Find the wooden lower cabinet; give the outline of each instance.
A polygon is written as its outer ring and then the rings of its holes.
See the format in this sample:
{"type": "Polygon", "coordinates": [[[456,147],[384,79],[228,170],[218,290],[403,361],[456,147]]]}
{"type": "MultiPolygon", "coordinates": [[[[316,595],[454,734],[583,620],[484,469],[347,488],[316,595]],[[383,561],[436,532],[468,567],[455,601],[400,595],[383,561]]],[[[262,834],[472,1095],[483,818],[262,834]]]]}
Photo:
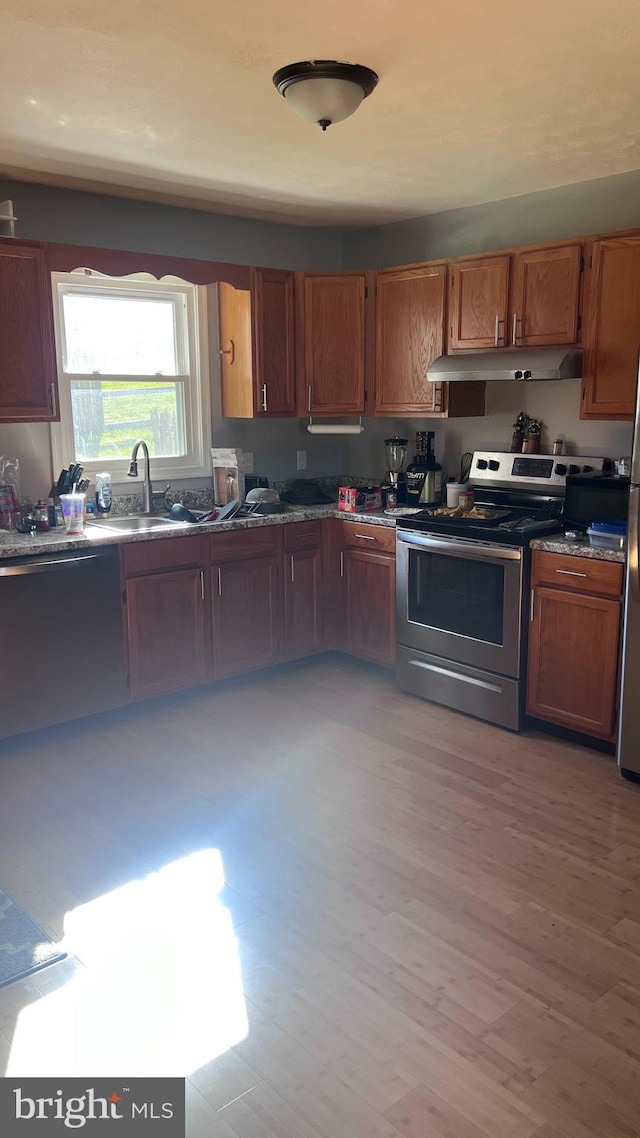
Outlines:
{"type": "Polygon", "coordinates": [[[335,648],[387,666],[395,663],[395,531],[389,528],[338,519],[210,535],[153,541],[124,547],[122,557],[123,611],[128,647],[130,696],[134,701],[193,687],[212,679],[219,680],[335,648]]]}
{"type": "Polygon", "coordinates": [[[322,556],[320,548],[310,548],[284,554],[284,609],[283,654],[286,660],[310,655],[323,650],[322,627],[322,556]]]}
{"type": "Polygon", "coordinates": [[[206,632],[204,571],[197,568],[187,568],[131,578],[126,581],[126,624],[128,636],[129,680],[131,698],[135,700],[151,697],[196,686],[206,680],[206,632]]]}
{"type": "Polygon", "coordinates": [[[213,673],[215,678],[225,678],[274,664],[278,656],[278,624],[280,612],[278,601],[278,558],[273,555],[215,564],[210,569],[211,592],[213,673]]]}
{"type": "Polygon", "coordinates": [[[621,620],[621,600],[544,586],[534,586],[532,597],[528,664],[527,709],[528,714],[586,734],[605,739],[612,738],[617,716],[619,660],[621,620]]]}
{"type": "Polygon", "coordinates": [[[345,624],[344,651],[383,665],[394,665],[396,656],[395,605],[395,558],[393,554],[375,552],[346,547],[343,553],[345,624]]]}

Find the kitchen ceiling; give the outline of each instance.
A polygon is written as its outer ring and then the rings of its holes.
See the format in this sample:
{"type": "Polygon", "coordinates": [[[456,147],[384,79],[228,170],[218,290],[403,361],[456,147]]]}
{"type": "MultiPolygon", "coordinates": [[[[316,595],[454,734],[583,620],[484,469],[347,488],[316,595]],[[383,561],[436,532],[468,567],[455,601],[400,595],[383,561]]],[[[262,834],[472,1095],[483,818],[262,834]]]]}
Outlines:
{"type": "Polygon", "coordinates": [[[314,225],[382,223],[640,169],[640,71],[637,48],[640,37],[639,0],[406,0],[326,0],[319,6],[292,0],[253,0],[227,5],[206,0],[54,0],[5,0],[2,6],[3,58],[0,73],[0,172],[28,179],[314,225]],[[281,65],[309,58],[336,58],[364,64],[379,72],[380,84],[353,117],[323,133],[294,115],[272,85],[271,75],[281,65]]]}

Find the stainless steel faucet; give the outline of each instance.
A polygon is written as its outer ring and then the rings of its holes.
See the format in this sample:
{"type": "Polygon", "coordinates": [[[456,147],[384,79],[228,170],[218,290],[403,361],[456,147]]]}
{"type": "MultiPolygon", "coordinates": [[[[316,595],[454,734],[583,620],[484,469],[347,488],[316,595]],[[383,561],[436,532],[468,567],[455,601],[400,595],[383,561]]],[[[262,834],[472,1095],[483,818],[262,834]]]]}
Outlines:
{"type": "Polygon", "coordinates": [[[150,459],[148,447],[145,441],[140,438],[134,443],[127,473],[128,477],[138,477],[138,470],[137,455],[140,447],[142,448],[145,461],[145,472],[143,490],[143,512],[146,514],[153,514],[153,489],[150,476],[150,459]]]}

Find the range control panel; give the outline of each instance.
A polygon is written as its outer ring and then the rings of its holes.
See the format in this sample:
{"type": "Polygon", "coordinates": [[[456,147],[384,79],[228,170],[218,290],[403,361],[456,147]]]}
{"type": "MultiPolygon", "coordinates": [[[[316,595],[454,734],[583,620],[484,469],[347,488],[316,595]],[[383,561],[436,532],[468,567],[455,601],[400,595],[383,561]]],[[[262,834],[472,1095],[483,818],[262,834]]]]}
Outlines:
{"type": "Polygon", "coordinates": [[[489,483],[505,485],[527,484],[542,487],[564,488],[567,475],[592,472],[600,473],[607,459],[602,457],[585,456],[528,454],[505,452],[479,452],[474,452],[470,473],[470,481],[474,483],[489,483]]]}

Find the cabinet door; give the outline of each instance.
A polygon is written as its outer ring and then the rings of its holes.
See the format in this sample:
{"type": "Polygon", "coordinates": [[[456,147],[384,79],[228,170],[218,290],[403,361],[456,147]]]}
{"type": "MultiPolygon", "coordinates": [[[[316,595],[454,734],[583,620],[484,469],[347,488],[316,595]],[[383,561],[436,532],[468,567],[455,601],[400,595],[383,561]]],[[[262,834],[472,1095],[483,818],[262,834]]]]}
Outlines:
{"type": "Polygon", "coordinates": [[[294,274],[287,271],[254,269],[252,273],[253,305],[254,320],[255,404],[257,414],[261,416],[296,415],[294,315],[294,274]]]}
{"type": "Polygon", "coordinates": [[[297,658],[315,653],[323,649],[322,638],[321,605],[322,601],[321,562],[321,551],[317,549],[305,549],[294,553],[284,555],[284,658],[297,658]]]}
{"type": "Polygon", "coordinates": [[[588,275],[583,340],[584,350],[581,417],[595,419],[630,419],[634,415],[638,368],[638,348],[640,344],[640,236],[632,236],[594,241],[591,267],[588,275]]]}
{"type": "Polygon", "coordinates": [[[504,346],[507,342],[507,325],[510,259],[509,255],[502,255],[453,263],[451,271],[451,311],[449,349],[477,349],[504,346]]]}
{"type": "Polygon", "coordinates": [[[581,245],[575,244],[549,249],[532,249],[518,254],[514,257],[512,271],[512,298],[509,337],[513,345],[533,346],[576,343],[578,336],[578,316],[580,287],[581,245]]]}
{"type": "Polygon", "coordinates": [[[530,624],[527,699],[528,714],[595,736],[609,738],[613,733],[616,715],[621,604],[616,601],[536,586],[532,594],[532,620],[530,624]]]}
{"type": "Polygon", "coordinates": [[[345,650],[349,653],[385,665],[394,666],[396,654],[396,640],[395,557],[387,554],[366,552],[347,548],[344,553],[346,628],[345,650]]]}
{"type": "Polygon", "coordinates": [[[365,409],[365,309],[366,281],[365,274],[342,273],[338,275],[307,274],[303,275],[303,346],[304,372],[300,403],[302,413],[324,415],[363,414],[365,409]]]}
{"type": "Polygon", "coordinates": [[[434,384],[427,383],[427,369],[434,360],[444,353],[444,340],[446,285],[446,264],[439,264],[378,273],[376,283],[376,327],[375,412],[390,414],[398,412],[421,413],[441,409],[434,407],[434,384]]]}
{"type": "Polygon", "coordinates": [[[272,556],[245,559],[214,565],[211,570],[212,613],[213,625],[213,662],[215,678],[221,678],[243,673],[273,664],[277,657],[277,632],[279,611],[278,561],[272,556]]]}
{"type": "Polygon", "coordinates": [[[237,289],[226,282],[219,282],[218,287],[218,303],[221,399],[221,408],[223,417],[252,418],[254,414],[254,374],[253,367],[251,294],[249,290],[237,289]]]}
{"type": "Polygon", "coordinates": [[[51,286],[44,250],[36,246],[21,245],[8,241],[0,245],[0,421],[50,421],[58,419],[57,373],[53,332],[53,312],[51,286]]]}
{"type": "Polygon", "coordinates": [[[206,662],[205,658],[206,628],[204,593],[204,571],[194,568],[133,578],[126,581],[126,611],[131,695],[133,699],[142,699],[195,686],[206,680],[206,662]]]}

